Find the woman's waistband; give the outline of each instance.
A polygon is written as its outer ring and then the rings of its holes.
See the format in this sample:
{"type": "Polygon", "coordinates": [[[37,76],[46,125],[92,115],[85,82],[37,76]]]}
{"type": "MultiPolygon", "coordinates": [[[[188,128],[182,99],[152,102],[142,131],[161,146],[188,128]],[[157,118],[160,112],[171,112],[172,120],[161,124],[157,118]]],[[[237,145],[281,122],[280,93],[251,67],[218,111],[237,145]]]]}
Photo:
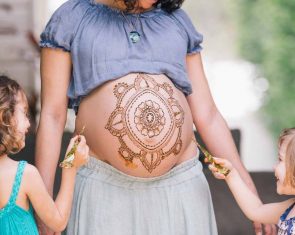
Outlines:
{"type": "Polygon", "coordinates": [[[122,172],[110,165],[94,157],[90,157],[88,163],[80,169],[78,175],[82,176],[114,185],[131,188],[146,187],[159,187],[173,185],[186,181],[192,178],[197,177],[203,173],[203,168],[197,156],[192,158],[177,165],[170,170],[166,173],[160,176],[148,178],[137,177],[126,174],[122,172]]]}

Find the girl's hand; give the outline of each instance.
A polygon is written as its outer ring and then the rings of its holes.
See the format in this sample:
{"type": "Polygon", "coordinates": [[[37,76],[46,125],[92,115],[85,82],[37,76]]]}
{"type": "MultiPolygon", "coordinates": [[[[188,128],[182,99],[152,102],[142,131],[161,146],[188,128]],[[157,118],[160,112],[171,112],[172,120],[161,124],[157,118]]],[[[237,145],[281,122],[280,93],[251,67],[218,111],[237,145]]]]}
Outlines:
{"type": "Polygon", "coordinates": [[[214,162],[230,170],[230,173],[226,176],[223,174],[219,173],[217,168],[214,165],[214,163],[209,165],[209,167],[208,167],[213,174],[215,178],[220,179],[225,179],[231,176],[234,169],[230,161],[227,160],[223,158],[218,158],[214,157],[214,162]]]}
{"type": "Polygon", "coordinates": [[[86,164],[89,158],[89,147],[87,146],[85,137],[82,135],[77,135],[71,139],[68,147],[66,153],[68,153],[73,147],[76,140],[77,142],[80,137],[80,140],[77,146],[75,153],[75,158],[73,164],[74,167],[77,168],[81,167],[82,165],[86,164]]]}

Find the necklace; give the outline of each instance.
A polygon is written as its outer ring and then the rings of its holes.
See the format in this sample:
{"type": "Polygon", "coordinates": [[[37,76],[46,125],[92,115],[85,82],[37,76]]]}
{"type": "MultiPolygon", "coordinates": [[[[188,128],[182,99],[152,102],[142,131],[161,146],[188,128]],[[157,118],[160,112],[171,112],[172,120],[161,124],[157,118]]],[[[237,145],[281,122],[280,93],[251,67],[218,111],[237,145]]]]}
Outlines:
{"type": "Polygon", "coordinates": [[[140,17],[140,12],[137,16],[135,23],[133,25],[133,22],[128,20],[126,16],[122,10],[121,13],[124,18],[128,24],[131,29],[131,31],[129,33],[129,37],[132,43],[138,43],[136,42],[140,41],[140,36],[141,36],[137,30],[136,28],[137,22],[138,22],[140,17]]]}

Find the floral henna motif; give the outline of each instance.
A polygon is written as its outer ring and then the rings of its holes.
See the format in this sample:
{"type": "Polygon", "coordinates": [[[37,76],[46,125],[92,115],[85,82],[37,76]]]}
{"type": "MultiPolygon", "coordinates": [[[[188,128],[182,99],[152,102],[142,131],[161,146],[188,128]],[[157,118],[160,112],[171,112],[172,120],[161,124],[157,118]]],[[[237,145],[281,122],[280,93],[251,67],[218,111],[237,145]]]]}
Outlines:
{"type": "Polygon", "coordinates": [[[164,112],[163,111],[160,107],[160,105],[153,101],[149,100],[144,102],[143,102],[136,108],[134,122],[135,123],[138,130],[141,134],[145,136],[149,136],[151,138],[155,136],[155,135],[159,135],[163,128],[164,128],[165,122],[164,112]]]}
{"type": "Polygon", "coordinates": [[[117,99],[116,109],[111,114],[105,128],[109,130],[112,135],[117,137],[120,143],[119,153],[125,160],[128,167],[137,167],[133,162],[135,158],[140,160],[144,167],[151,173],[161,162],[165,158],[172,154],[177,155],[182,147],[181,130],[184,120],[184,111],[178,103],[173,97],[173,89],[168,83],[160,84],[155,81],[152,77],[144,74],[138,74],[133,85],[129,85],[125,83],[118,83],[114,88],[114,94],[117,99]]]}

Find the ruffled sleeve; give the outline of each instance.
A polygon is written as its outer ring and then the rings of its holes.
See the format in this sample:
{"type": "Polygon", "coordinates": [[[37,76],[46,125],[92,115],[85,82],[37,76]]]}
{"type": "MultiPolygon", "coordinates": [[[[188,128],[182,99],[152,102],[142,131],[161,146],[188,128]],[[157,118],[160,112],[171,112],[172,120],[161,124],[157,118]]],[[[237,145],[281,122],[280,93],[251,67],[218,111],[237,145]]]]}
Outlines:
{"type": "Polygon", "coordinates": [[[39,46],[42,48],[46,47],[51,48],[59,48],[65,51],[71,51],[71,43],[74,37],[82,19],[84,15],[87,10],[87,5],[82,5],[83,1],[77,0],[69,0],[57,9],[52,16],[40,36],[40,41],[39,46]]]}
{"type": "Polygon", "coordinates": [[[180,9],[178,9],[172,13],[176,21],[177,21],[184,31],[186,35],[187,41],[187,53],[190,54],[201,52],[202,48],[200,44],[201,44],[203,40],[203,36],[196,30],[192,22],[184,10],[180,9]]]}

